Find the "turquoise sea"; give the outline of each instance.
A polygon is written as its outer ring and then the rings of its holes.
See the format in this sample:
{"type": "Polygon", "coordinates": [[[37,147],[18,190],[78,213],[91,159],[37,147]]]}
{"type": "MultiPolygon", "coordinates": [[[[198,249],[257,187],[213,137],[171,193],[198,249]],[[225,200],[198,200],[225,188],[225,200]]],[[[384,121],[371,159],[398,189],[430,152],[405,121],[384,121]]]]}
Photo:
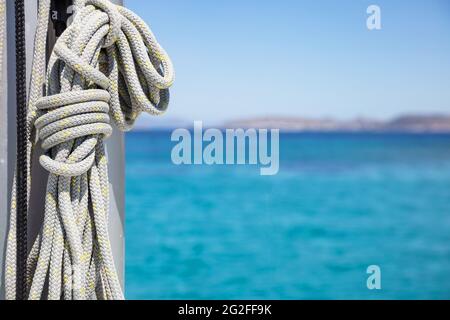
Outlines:
{"type": "Polygon", "coordinates": [[[280,170],[277,176],[260,176],[256,166],[174,166],[170,160],[171,149],[170,132],[135,132],[127,135],[126,190],[126,296],[130,299],[419,299],[450,299],[450,135],[399,134],[282,134],[280,141],[280,170]],[[382,290],[367,290],[368,265],[380,265],[382,290]]]}

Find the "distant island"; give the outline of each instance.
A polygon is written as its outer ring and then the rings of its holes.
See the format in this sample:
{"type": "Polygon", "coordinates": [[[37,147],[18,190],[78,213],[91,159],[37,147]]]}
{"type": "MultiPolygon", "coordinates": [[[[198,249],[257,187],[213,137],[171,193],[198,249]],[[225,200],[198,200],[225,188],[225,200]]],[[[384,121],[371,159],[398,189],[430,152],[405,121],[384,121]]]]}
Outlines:
{"type": "Polygon", "coordinates": [[[296,132],[399,132],[422,133],[450,133],[450,115],[403,115],[388,121],[384,121],[361,118],[350,120],[338,120],[330,118],[312,119],[297,117],[265,117],[244,119],[240,119],[228,122],[224,124],[223,128],[255,128],[280,129],[281,131],[296,132]]]}
{"type": "MultiPolygon", "coordinates": [[[[234,128],[277,129],[286,132],[394,132],[417,133],[450,133],[450,115],[436,114],[434,115],[403,115],[386,121],[364,118],[358,118],[350,120],[339,120],[331,118],[320,118],[316,119],[300,117],[274,116],[259,117],[242,119],[237,119],[213,126],[205,122],[204,127],[216,127],[224,129],[227,128],[236,129],[234,128]]],[[[135,127],[136,131],[151,131],[172,130],[176,128],[193,128],[193,122],[178,118],[166,117],[152,117],[142,117],[137,123],[135,127]]]]}

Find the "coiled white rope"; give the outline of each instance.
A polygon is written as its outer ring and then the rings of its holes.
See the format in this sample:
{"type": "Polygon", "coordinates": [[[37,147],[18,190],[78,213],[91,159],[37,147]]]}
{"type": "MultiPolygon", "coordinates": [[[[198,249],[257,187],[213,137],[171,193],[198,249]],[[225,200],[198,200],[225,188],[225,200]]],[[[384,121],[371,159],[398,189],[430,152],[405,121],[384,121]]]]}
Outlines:
{"type": "MultiPolygon", "coordinates": [[[[46,72],[45,64],[46,42],[50,5],[50,0],[40,0],[28,110],[29,137],[28,154],[29,160],[35,144],[35,128],[46,154],[40,157],[40,163],[49,173],[43,226],[31,250],[27,263],[27,278],[29,282],[29,299],[122,299],[123,295],[114,264],[108,234],[109,186],[104,141],[111,133],[110,117],[121,131],[130,130],[135,120],[142,111],[157,115],[163,113],[168,106],[169,98],[168,88],[172,85],[174,78],[172,63],[147,26],[139,17],[125,8],[113,4],[107,0],[75,0],[76,15],[73,22],[59,38],[51,55],[46,72]],[[45,97],[41,92],[45,86],[45,97]]],[[[7,248],[5,280],[7,299],[14,299],[16,288],[16,198],[14,185],[12,193],[11,218],[7,248]]],[[[28,176],[28,197],[32,179],[28,176]]]]}

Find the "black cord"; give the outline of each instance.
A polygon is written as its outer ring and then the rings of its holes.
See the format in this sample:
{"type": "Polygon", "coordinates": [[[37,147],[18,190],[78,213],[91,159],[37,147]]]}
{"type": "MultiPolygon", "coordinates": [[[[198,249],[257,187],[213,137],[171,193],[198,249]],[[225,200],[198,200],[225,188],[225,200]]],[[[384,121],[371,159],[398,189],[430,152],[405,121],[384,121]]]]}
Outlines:
{"type": "Polygon", "coordinates": [[[16,190],[17,234],[17,275],[16,300],[25,300],[27,290],[26,275],[27,243],[27,213],[28,209],[27,188],[27,175],[28,170],[27,165],[27,138],[28,134],[27,121],[27,105],[26,82],[26,55],[25,32],[25,13],[24,0],[15,0],[15,26],[16,70],[16,88],[17,110],[17,173],[16,190]]]}

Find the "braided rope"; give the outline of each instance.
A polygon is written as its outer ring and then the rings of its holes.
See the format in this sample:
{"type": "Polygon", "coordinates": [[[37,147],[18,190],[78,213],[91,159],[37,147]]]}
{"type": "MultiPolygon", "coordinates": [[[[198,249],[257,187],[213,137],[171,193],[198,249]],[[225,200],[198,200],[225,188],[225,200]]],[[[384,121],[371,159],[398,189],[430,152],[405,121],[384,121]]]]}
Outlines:
{"type": "MultiPolygon", "coordinates": [[[[29,299],[42,299],[44,290],[48,282],[47,299],[124,299],[114,264],[108,234],[109,188],[104,140],[112,133],[111,118],[120,130],[126,131],[131,129],[136,118],[144,111],[158,116],[166,110],[169,100],[168,88],[172,85],[174,77],[172,63],[147,26],[139,17],[125,8],[112,4],[107,0],[75,1],[76,15],[72,23],[58,40],[51,55],[45,76],[45,48],[50,0],[41,0],[40,5],[28,109],[29,137],[28,160],[34,145],[34,129],[46,153],[39,158],[40,163],[49,173],[43,226],[30,252],[27,263],[27,271],[29,299]],[[44,97],[41,89],[44,84],[46,89],[44,97]]],[[[15,236],[15,228],[9,229],[6,263],[6,292],[8,300],[15,297],[15,236]]],[[[16,196],[13,189],[11,209],[11,222],[16,217],[16,196]]]]}
{"type": "Polygon", "coordinates": [[[27,187],[28,183],[27,152],[27,95],[26,72],[26,38],[25,34],[26,30],[25,19],[25,0],[14,0],[15,16],[15,54],[16,60],[15,64],[16,92],[16,112],[17,136],[16,153],[17,157],[16,164],[16,172],[17,218],[16,226],[17,230],[17,258],[16,262],[17,266],[17,286],[16,299],[23,300],[26,298],[27,285],[26,280],[26,268],[28,241],[27,227],[28,223],[28,196],[27,187]]]}

